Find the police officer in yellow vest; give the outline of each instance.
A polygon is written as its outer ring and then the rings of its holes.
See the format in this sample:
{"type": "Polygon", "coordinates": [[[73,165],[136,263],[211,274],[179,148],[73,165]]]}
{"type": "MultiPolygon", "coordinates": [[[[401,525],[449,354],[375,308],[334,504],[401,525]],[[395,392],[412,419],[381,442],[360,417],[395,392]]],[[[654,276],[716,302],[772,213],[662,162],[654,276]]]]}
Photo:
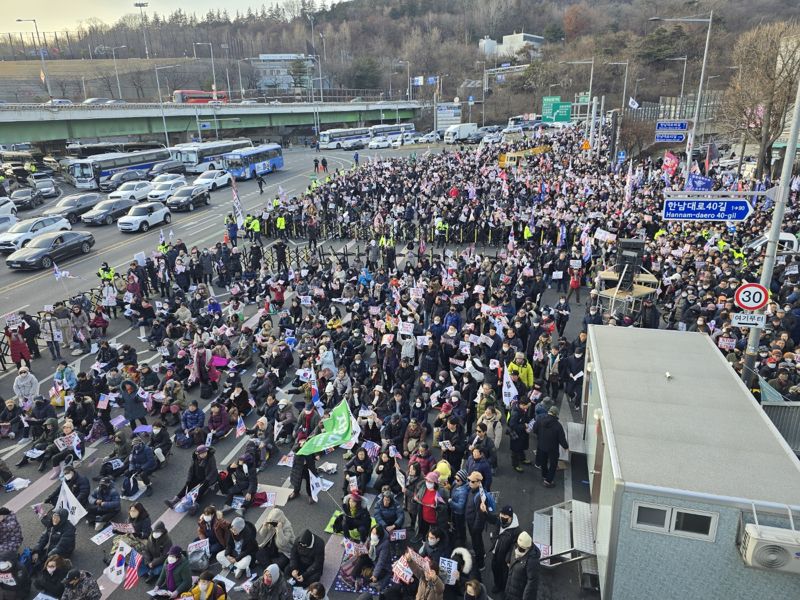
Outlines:
{"type": "Polygon", "coordinates": [[[245,236],[248,240],[252,241],[252,230],[250,225],[254,217],[248,213],[244,219],[243,228],[245,232],[245,236]]]}
{"type": "Polygon", "coordinates": [[[109,266],[107,262],[103,262],[100,268],[97,273],[98,276],[101,280],[101,282],[113,282],[115,275],[115,270],[109,266]]]}
{"type": "Polygon", "coordinates": [[[449,229],[449,224],[441,217],[436,217],[435,228],[436,243],[437,247],[444,247],[447,241],[447,236],[449,229]]]}
{"type": "Polygon", "coordinates": [[[527,242],[533,237],[533,233],[529,225],[527,224],[526,223],[523,233],[523,238],[525,242],[527,242]]]}
{"type": "Polygon", "coordinates": [[[282,238],[286,238],[286,218],[281,212],[276,219],[276,228],[278,237],[282,238]]]}
{"type": "Polygon", "coordinates": [[[251,236],[251,240],[253,243],[257,243],[261,246],[263,245],[261,239],[261,222],[259,218],[255,216],[253,216],[250,221],[250,222],[245,225],[251,236]]]}

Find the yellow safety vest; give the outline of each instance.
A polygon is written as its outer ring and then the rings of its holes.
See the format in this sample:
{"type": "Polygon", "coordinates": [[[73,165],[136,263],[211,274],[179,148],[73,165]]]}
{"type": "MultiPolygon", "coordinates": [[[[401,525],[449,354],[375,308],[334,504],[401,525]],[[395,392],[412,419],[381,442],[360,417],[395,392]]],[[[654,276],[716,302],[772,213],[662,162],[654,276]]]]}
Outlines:
{"type": "Polygon", "coordinates": [[[165,254],[167,253],[169,248],[167,244],[158,244],[157,249],[161,254],[165,254]]]}
{"type": "Polygon", "coordinates": [[[667,234],[667,232],[666,230],[662,228],[663,229],[658,230],[654,236],[655,241],[656,240],[663,235],[667,234]]]}
{"type": "Polygon", "coordinates": [[[260,225],[260,220],[255,218],[252,218],[249,224],[247,225],[250,230],[254,232],[260,233],[261,228],[260,225]]]}
{"type": "Polygon", "coordinates": [[[279,198],[278,200],[277,198],[273,200],[273,207],[278,207],[280,203],[279,198]]]}
{"type": "Polygon", "coordinates": [[[281,216],[278,216],[276,220],[276,227],[280,230],[281,230],[285,229],[286,223],[285,217],[281,216]]]}
{"type": "Polygon", "coordinates": [[[524,240],[528,240],[528,239],[532,238],[533,234],[529,226],[527,224],[524,229],[523,236],[524,240]]]}
{"type": "Polygon", "coordinates": [[[106,272],[102,269],[99,270],[98,273],[102,281],[113,281],[115,273],[115,271],[113,268],[109,268],[106,272]]]}

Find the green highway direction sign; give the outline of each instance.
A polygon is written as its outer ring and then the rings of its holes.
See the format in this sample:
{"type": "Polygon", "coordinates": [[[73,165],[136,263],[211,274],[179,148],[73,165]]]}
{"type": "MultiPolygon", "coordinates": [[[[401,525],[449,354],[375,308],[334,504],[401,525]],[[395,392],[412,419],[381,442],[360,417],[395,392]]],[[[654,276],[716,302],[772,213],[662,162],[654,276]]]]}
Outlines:
{"type": "Polygon", "coordinates": [[[545,121],[553,121],[553,106],[561,101],[561,96],[544,96],[542,99],[542,119],[545,121]]]}
{"type": "Polygon", "coordinates": [[[587,104],[591,101],[590,100],[589,92],[585,92],[579,94],[578,102],[582,104],[587,104]]]}
{"type": "Polygon", "coordinates": [[[552,106],[552,110],[549,116],[543,113],[542,121],[547,122],[558,122],[569,123],[571,120],[572,103],[568,102],[555,102],[552,106]]]}

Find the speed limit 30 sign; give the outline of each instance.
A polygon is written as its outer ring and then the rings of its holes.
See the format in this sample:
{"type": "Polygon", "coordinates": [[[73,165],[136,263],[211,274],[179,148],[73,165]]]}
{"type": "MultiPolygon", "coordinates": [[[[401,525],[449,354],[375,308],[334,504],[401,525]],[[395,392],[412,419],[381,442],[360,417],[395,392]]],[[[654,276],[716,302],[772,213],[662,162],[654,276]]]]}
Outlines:
{"type": "Polygon", "coordinates": [[[734,298],[735,304],[742,309],[752,311],[758,310],[764,307],[769,302],[769,294],[767,289],[763,286],[757,283],[747,283],[742,285],[735,291],[734,298]]]}

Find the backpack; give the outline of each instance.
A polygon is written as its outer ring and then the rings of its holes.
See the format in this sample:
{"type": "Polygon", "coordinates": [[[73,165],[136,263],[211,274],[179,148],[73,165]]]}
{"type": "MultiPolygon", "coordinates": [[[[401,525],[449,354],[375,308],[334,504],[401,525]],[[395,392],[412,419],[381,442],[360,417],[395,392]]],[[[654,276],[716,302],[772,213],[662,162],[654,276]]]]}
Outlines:
{"type": "Polygon", "coordinates": [[[139,490],[139,486],[138,479],[133,475],[130,477],[124,477],[122,484],[122,495],[127,497],[131,497],[136,495],[139,490]]]}

